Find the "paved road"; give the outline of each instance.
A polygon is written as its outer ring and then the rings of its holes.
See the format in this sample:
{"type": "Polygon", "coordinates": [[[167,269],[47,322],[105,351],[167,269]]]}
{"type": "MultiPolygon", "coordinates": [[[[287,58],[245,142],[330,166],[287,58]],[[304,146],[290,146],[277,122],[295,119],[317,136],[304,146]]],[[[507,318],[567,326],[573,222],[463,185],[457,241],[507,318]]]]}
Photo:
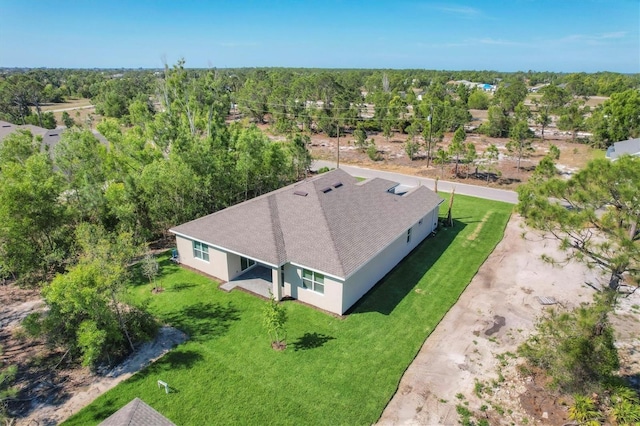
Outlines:
{"type": "Polygon", "coordinates": [[[85,109],[95,108],[95,106],[93,105],[87,105],[83,106],[71,107],[58,109],[46,110],[42,110],[45,112],[58,112],[71,111],[85,109]]]}
{"type": "MultiPolygon", "coordinates": [[[[509,203],[514,204],[518,203],[517,194],[515,191],[504,190],[449,181],[438,180],[438,191],[449,192],[455,187],[456,194],[465,195],[509,203]]],[[[423,185],[433,189],[435,184],[435,180],[428,178],[391,172],[341,164],[340,168],[352,175],[365,178],[379,177],[400,183],[401,184],[413,186],[423,185]]],[[[312,169],[316,170],[323,167],[336,168],[336,162],[321,160],[315,160],[312,165],[312,169]]]]}

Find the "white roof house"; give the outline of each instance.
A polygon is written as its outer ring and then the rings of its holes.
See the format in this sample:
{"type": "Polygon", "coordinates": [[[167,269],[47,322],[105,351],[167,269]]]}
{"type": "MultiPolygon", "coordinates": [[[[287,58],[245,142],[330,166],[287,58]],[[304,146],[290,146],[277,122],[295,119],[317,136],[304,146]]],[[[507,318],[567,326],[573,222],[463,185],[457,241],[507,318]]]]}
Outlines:
{"type": "Polygon", "coordinates": [[[616,160],[619,157],[626,154],[634,156],[640,156],[640,138],[636,138],[623,141],[616,142],[608,148],[606,153],[606,157],[612,160],[616,160]]]}

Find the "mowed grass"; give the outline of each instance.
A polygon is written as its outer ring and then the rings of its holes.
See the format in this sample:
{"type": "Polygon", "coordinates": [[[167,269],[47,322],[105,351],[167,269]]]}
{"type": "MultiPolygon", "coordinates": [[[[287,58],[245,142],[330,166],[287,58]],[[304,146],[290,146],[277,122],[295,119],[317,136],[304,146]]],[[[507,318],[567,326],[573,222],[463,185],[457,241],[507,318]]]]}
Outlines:
{"type": "MultiPolygon", "coordinates": [[[[262,323],[264,300],[239,291],[228,293],[217,289],[217,284],[204,277],[171,264],[163,257],[161,283],[166,291],[151,297],[149,284],[140,278],[132,292],[139,301],[147,300],[149,309],[163,321],[189,333],[190,339],[150,366],[103,395],[68,421],[69,425],[97,424],[134,398],[139,397],[178,425],[241,424],[310,424],[349,425],[370,424],[376,421],[395,392],[402,375],[426,339],[456,300],[501,238],[512,207],[506,204],[457,195],[453,211],[455,227],[440,230],[435,237],[428,238],[356,305],[346,318],[340,319],[295,302],[285,302],[288,314],[288,347],[284,352],[273,351],[262,323]],[[168,395],[156,386],[159,379],[168,383],[172,390],[168,395]]],[[[446,214],[446,201],[441,206],[442,214],[446,214]]]]}

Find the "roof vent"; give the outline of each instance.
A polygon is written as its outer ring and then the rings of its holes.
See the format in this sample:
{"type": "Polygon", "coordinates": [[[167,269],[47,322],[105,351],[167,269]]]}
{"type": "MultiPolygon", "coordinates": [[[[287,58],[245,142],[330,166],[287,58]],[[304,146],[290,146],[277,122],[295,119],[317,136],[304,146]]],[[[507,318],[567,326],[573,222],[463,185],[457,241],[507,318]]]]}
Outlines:
{"type": "Polygon", "coordinates": [[[58,133],[51,133],[53,134],[49,134],[49,136],[58,136],[58,133]]]}
{"type": "Polygon", "coordinates": [[[304,191],[296,191],[295,190],[294,195],[305,197],[309,194],[308,193],[304,191]]]}
{"type": "Polygon", "coordinates": [[[11,127],[11,125],[10,124],[6,124],[1,126],[4,128],[11,127]]]}
{"type": "Polygon", "coordinates": [[[328,187],[324,188],[321,190],[323,193],[327,193],[331,191],[332,189],[331,187],[328,187]]]}
{"type": "Polygon", "coordinates": [[[342,182],[337,182],[333,184],[334,189],[335,188],[338,188],[344,185],[343,184],[342,182]]]}

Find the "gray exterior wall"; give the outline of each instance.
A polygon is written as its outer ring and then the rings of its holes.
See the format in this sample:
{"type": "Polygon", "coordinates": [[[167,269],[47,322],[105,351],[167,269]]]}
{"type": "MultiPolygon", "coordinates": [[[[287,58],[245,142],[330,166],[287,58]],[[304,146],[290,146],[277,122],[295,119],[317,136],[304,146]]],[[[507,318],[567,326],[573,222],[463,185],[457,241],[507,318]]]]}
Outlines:
{"type": "Polygon", "coordinates": [[[407,244],[407,236],[406,232],[399,236],[395,241],[373,258],[366,264],[347,279],[344,285],[341,310],[340,314],[344,313],[354,304],[405,257],[427,237],[436,229],[438,209],[435,209],[424,217],[421,224],[417,223],[411,227],[411,241],[407,244]]]}

